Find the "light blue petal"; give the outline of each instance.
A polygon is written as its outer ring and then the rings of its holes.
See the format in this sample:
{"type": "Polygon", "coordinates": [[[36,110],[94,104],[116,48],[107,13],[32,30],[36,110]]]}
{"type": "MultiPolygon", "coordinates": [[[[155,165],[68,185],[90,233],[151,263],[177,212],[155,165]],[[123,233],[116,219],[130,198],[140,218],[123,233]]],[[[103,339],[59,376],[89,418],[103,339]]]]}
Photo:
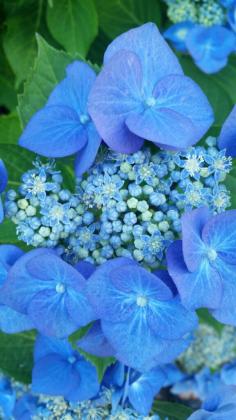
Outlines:
{"type": "Polygon", "coordinates": [[[80,382],[78,387],[72,387],[71,391],[67,395],[70,401],[75,401],[73,402],[88,400],[96,396],[99,392],[100,386],[98,379],[96,368],[90,363],[86,361],[81,360],[75,364],[75,368],[78,373],[80,382]]]}
{"type": "Polygon", "coordinates": [[[34,358],[35,362],[36,362],[46,356],[53,353],[59,354],[62,358],[66,359],[73,355],[73,352],[71,347],[67,340],[46,337],[42,335],[38,335],[35,342],[34,354],[34,358]]]}
{"type": "Polygon", "coordinates": [[[108,46],[104,56],[105,66],[117,52],[123,50],[130,51],[136,54],[141,62],[143,74],[145,94],[151,93],[150,88],[152,89],[157,81],[170,74],[184,74],[177,58],[160,33],[157,27],[154,23],[146,23],[119,36],[108,46]]]}
{"type": "Polygon", "coordinates": [[[68,288],[67,292],[66,301],[66,306],[68,313],[77,326],[80,327],[84,326],[97,319],[97,317],[84,292],[80,292],[74,288],[68,288]]]}
{"type": "Polygon", "coordinates": [[[128,398],[134,409],[144,416],[148,416],[150,412],[153,402],[154,396],[153,390],[150,383],[142,380],[142,376],[139,380],[130,385],[128,392],[128,398]]]}
{"type": "Polygon", "coordinates": [[[9,267],[13,265],[17,259],[21,257],[24,253],[20,248],[14,245],[8,244],[0,245],[0,262],[9,266],[9,267]]]}
{"type": "Polygon", "coordinates": [[[230,265],[222,262],[217,265],[217,269],[222,279],[223,285],[223,293],[222,300],[219,307],[212,311],[211,312],[212,314],[219,322],[236,326],[236,307],[235,303],[236,299],[236,278],[235,265],[230,265]]]}
{"type": "Polygon", "coordinates": [[[176,241],[171,244],[167,251],[167,264],[169,273],[176,285],[183,305],[190,309],[195,309],[200,307],[215,308],[219,307],[222,298],[223,290],[222,282],[221,278],[215,269],[210,265],[205,258],[201,264],[198,270],[192,273],[188,271],[183,258],[181,241],[176,241]]]}
{"type": "Polygon", "coordinates": [[[93,69],[87,64],[81,61],[75,61],[68,66],[67,65],[66,71],[67,75],[66,78],[57,85],[50,95],[46,106],[59,105],[69,107],[71,108],[79,114],[87,114],[87,102],[89,93],[96,79],[96,75],[93,69]]]}
{"type": "Polygon", "coordinates": [[[29,317],[24,314],[20,313],[5,305],[0,305],[0,330],[4,332],[9,334],[16,333],[33,329],[34,327],[33,323],[32,322],[29,318],[29,317]]]}
{"type": "Polygon", "coordinates": [[[220,149],[226,149],[227,156],[231,156],[235,157],[236,155],[236,140],[235,142],[236,136],[236,105],[235,105],[232,110],[231,112],[225,121],[221,130],[220,135],[218,139],[218,144],[220,149]]]}
{"type": "Polygon", "coordinates": [[[223,260],[226,263],[232,264],[236,264],[236,210],[229,210],[211,218],[206,224],[203,229],[202,233],[202,237],[204,241],[208,246],[216,251],[219,259],[223,260]]]}
{"type": "Polygon", "coordinates": [[[211,212],[207,207],[203,207],[192,211],[186,212],[182,217],[182,243],[184,260],[187,267],[191,272],[195,271],[199,266],[206,253],[204,244],[202,238],[202,234],[203,228],[206,223],[211,217],[211,212]]]}
{"type": "Polygon", "coordinates": [[[41,155],[49,157],[62,157],[70,155],[82,149],[85,145],[87,141],[87,137],[86,124],[81,124],[79,116],[72,108],[56,105],[58,106],[46,106],[35,114],[28,123],[19,140],[21,146],[41,155]]]}
{"type": "Polygon", "coordinates": [[[75,163],[75,170],[76,176],[80,176],[89,169],[89,168],[93,163],[96,157],[99,148],[101,143],[101,138],[97,132],[93,124],[89,124],[87,128],[87,142],[85,146],[78,152],[77,153],[75,163]]]}
{"type": "Polygon", "coordinates": [[[227,364],[222,367],[221,372],[221,378],[226,385],[236,385],[236,364],[234,363],[230,363],[232,364],[227,364]]]}
{"type": "Polygon", "coordinates": [[[108,357],[113,356],[115,352],[107,340],[102,331],[100,321],[96,321],[85,335],[81,339],[77,341],[77,346],[86,352],[94,355],[100,357],[108,357]]]}
{"type": "Polygon", "coordinates": [[[143,139],[135,135],[128,130],[125,124],[125,119],[130,112],[140,109],[142,98],[141,94],[142,72],[138,57],[134,53],[122,51],[116,54],[102,70],[98,76],[89,96],[89,112],[101,137],[112,149],[122,153],[131,153],[140,149],[143,143],[143,139]]]}

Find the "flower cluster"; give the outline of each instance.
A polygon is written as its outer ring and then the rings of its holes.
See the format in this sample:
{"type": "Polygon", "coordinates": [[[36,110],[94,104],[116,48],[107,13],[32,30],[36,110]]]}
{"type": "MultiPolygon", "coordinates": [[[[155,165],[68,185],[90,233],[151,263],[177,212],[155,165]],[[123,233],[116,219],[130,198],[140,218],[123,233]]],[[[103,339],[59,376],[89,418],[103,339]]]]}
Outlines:
{"type": "Polygon", "coordinates": [[[201,0],[203,1],[179,0],[166,0],[168,7],[168,17],[174,24],[167,29],[164,34],[167,39],[172,42],[176,49],[190,54],[199,68],[206,73],[215,73],[222,69],[227,63],[229,55],[234,52],[236,48],[235,19],[235,15],[236,5],[235,1],[201,0]]]}
{"type": "Polygon", "coordinates": [[[8,191],[5,205],[6,213],[17,225],[17,236],[29,245],[51,247],[60,246],[65,258],[74,262],[83,259],[99,264],[116,256],[129,256],[144,264],[155,268],[162,263],[165,249],[169,243],[178,237],[181,229],[180,218],[184,211],[207,205],[215,212],[222,212],[230,205],[230,197],[222,182],[231,168],[231,158],[225,156],[225,152],[217,150],[214,138],[208,138],[206,148],[198,146],[183,152],[161,152],[151,153],[150,149],[146,148],[130,156],[105,151],[101,159],[101,155],[83,178],[77,179],[76,195],[62,188],[62,175],[51,165],[41,165],[37,160],[36,168],[24,174],[18,192],[12,190],[8,191]]]}

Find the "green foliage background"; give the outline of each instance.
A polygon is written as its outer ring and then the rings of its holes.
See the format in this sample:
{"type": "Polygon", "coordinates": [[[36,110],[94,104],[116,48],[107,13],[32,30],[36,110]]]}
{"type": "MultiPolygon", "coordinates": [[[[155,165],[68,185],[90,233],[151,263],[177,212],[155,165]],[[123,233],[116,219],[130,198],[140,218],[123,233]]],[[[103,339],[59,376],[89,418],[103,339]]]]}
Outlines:
{"type": "MultiPolygon", "coordinates": [[[[75,59],[87,60],[93,65],[101,66],[103,54],[110,41],[123,32],[149,21],[155,22],[161,30],[168,25],[164,3],[160,0],[17,0],[0,0],[0,135],[0,156],[6,164],[9,174],[9,187],[18,187],[21,174],[31,166],[33,154],[17,146],[18,138],[24,126],[33,114],[44,105],[49,94],[57,83],[64,78],[66,66],[75,59]]],[[[215,122],[208,134],[217,135],[224,120],[236,102],[236,56],[231,57],[226,68],[215,75],[208,76],[197,69],[189,56],[177,54],[186,74],[200,85],[210,100],[215,113],[215,122]]],[[[29,332],[8,336],[0,332],[0,369],[23,382],[30,382],[33,345],[35,332],[29,332]]],[[[191,410],[180,405],[161,402],[154,405],[154,409],[163,418],[169,414],[169,419],[183,420],[189,415],[191,410]]],[[[15,228],[10,221],[5,221],[0,227],[0,243],[13,243],[19,245],[15,233],[15,228]]],[[[67,188],[74,188],[72,159],[61,159],[59,164],[64,174],[67,188]]],[[[227,179],[227,185],[232,192],[232,207],[236,206],[236,166],[227,179]]],[[[96,366],[100,375],[113,360],[99,360],[87,355],[96,366]]],[[[200,318],[209,323],[209,315],[202,313],[200,318]]]]}

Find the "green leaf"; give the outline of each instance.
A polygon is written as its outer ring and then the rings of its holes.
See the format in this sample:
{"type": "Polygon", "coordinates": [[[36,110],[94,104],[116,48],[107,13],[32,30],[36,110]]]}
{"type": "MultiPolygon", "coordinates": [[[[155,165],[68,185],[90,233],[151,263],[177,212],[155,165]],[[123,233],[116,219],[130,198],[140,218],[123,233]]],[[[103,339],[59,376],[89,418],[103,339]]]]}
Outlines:
{"type": "Polygon", "coordinates": [[[16,233],[16,227],[14,223],[10,220],[6,219],[0,225],[0,244],[6,244],[6,241],[8,244],[12,244],[19,245],[20,243],[17,238],[16,233]]]}
{"type": "Polygon", "coordinates": [[[66,51],[73,53],[80,53],[84,58],[89,50],[89,48],[96,36],[98,31],[98,22],[96,10],[92,0],[61,0],[59,1],[54,1],[51,6],[48,2],[47,11],[47,21],[49,29],[56,40],[64,47],[66,51]]]}
{"type": "Polygon", "coordinates": [[[8,171],[8,188],[17,188],[20,184],[20,179],[22,174],[29,169],[32,168],[32,162],[35,158],[34,154],[24,149],[19,146],[12,144],[0,144],[0,157],[4,162],[8,171]]]}
{"type": "Polygon", "coordinates": [[[16,76],[16,86],[18,87],[28,73],[30,67],[32,66],[34,58],[36,54],[36,48],[35,33],[39,30],[43,11],[43,0],[31,0],[23,5],[22,9],[19,9],[16,13],[11,15],[6,21],[7,30],[3,38],[3,47],[8,60],[16,76]]]}
{"type": "Polygon", "coordinates": [[[19,117],[16,112],[6,115],[2,115],[0,118],[0,124],[1,140],[3,143],[10,144],[17,144],[17,142],[21,132],[20,122],[19,117]]]}
{"type": "MultiPolygon", "coordinates": [[[[229,93],[225,87],[219,79],[220,75],[208,75],[199,70],[193,62],[191,58],[186,56],[180,56],[179,59],[182,66],[186,75],[192,78],[202,89],[204,91],[212,106],[215,114],[215,119],[214,126],[220,127],[231,110],[233,105],[233,100],[229,93]]],[[[235,79],[235,85],[236,83],[236,77],[235,79]]]]}
{"type": "Polygon", "coordinates": [[[98,377],[99,382],[101,382],[103,378],[105,372],[108,367],[115,363],[116,359],[113,357],[97,357],[93,355],[87,353],[79,349],[79,351],[85,358],[87,360],[92,363],[95,367],[97,371],[98,377]]]}
{"type": "Polygon", "coordinates": [[[222,330],[224,329],[224,325],[220,323],[215,319],[213,318],[207,309],[203,308],[197,310],[197,313],[199,317],[200,323],[208,324],[209,325],[215,329],[215,331],[221,334],[222,330]]]}
{"type": "Polygon", "coordinates": [[[182,404],[162,401],[156,400],[153,405],[152,410],[153,413],[157,413],[161,418],[161,420],[165,420],[168,416],[168,420],[185,420],[192,414],[194,410],[191,408],[182,404]]]}
{"type": "Polygon", "coordinates": [[[17,98],[16,93],[14,87],[14,75],[9,65],[2,47],[2,36],[0,39],[0,67],[1,71],[0,76],[0,106],[4,106],[10,110],[11,110],[16,106],[17,102],[17,98]]]}
{"type": "Polygon", "coordinates": [[[31,383],[31,375],[33,364],[33,351],[35,339],[35,335],[36,335],[34,331],[25,332],[16,334],[7,334],[0,332],[0,368],[4,373],[17,380],[26,383],[31,383]]]}
{"type": "Polygon", "coordinates": [[[99,24],[102,29],[111,40],[118,35],[132,28],[143,24],[150,21],[156,23],[160,28],[161,24],[161,2],[156,0],[95,0],[95,3],[99,17],[99,24]]]}
{"type": "Polygon", "coordinates": [[[27,123],[33,114],[38,110],[45,105],[49,95],[53,89],[65,76],[65,67],[74,59],[70,55],[62,51],[57,50],[49,45],[47,43],[41,36],[37,35],[38,53],[32,70],[24,86],[23,94],[18,96],[18,110],[23,126],[27,123]]]}

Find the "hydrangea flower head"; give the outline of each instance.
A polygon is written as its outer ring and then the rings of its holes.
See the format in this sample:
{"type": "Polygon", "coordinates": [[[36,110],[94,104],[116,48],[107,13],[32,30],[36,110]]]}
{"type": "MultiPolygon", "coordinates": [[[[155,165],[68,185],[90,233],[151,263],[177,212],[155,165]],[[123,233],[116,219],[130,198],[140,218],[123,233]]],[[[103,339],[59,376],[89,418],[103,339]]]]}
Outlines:
{"type": "Polygon", "coordinates": [[[66,337],[81,326],[84,326],[94,319],[92,310],[84,294],[86,283],[85,278],[74,268],[60,259],[53,251],[39,248],[26,254],[18,260],[10,270],[7,280],[4,284],[1,295],[1,299],[14,309],[28,315],[38,330],[46,335],[58,337],[66,337]]]}
{"type": "Polygon", "coordinates": [[[173,297],[172,292],[161,279],[142,268],[133,261],[126,258],[119,258],[102,264],[89,279],[87,285],[87,291],[89,299],[97,316],[101,321],[101,327],[105,337],[114,349],[116,358],[128,366],[141,371],[146,371],[151,369],[159,363],[169,362],[184,349],[188,342],[184,337],[197,326],[197,319],[194,313],[185,309],[181,304],[178,297],[173,297]]]}
{"type": "Polygon", "coordinates": [[[73,350],[71,346],[66,340],[62,340],[38,336],[35,346],[34,357],[35,362],[32,374],[32,389],[34,392],[47,394],[64,396],[68,401],[75,402],[82,401],[96,396],[100,388],[97,375],[96,368],[87,361],[77,352],[73,350]]]}
{"type": "Polygon", "coordinates": [[[205,307],[210,308],[214,317],[223,323],[236,325],[236,312],[235,308],[236,288],[235,278],[236,232],[236,210],[230,210],[218,215],[213,216],[208,208],[201,208],[187,213],[182,217],[182,241],[177,241],[171,244],[167,252],[167,256],[168,270],[176,285],[184,305],[189,308],[194,308],[205,307]]]}
{"type": "Polygon", "coordinates": [[[219,136],[218,140],[218,144],[220,149],[226,149],[227,156],[228,155],[234,157],[236,157],[236,105],[235,105],[224,123],[219,136]]]}
{"type": "Polygon", "coordinates": [[[3,220],[4,216],[4,212],[2,203],[1,198],[1,194],[5,189],[7,185],[8,180],[8,176],[6,168],[2,160],[0,158],[0,224],[3,220]]]}
{"type": "MultiPolygon", "coordinates": [[[[0,304],[0,330],[6,333],[16,333],[22,331],[28,330],[33,328],[33,324],[27,315],[21,313],[4,304],[0,304]]],[[[17,247],[13,245],[0,245],[0,292],[4,285],[7,280],[9,268],[23,255],[23,251],[17,247]]]]}
{"type": "Polygon", "coordinates": [[[87,99],[91,88],[96,78],[95,72],[85,63],[79,61],[75,61],[67,67],[67,73],[66,78],[59,83],[52,92],[45,106],[34,115],[29,122],[20,138],[19,143],[22,146],[41,155],[49,157],[62,157],[77,153],[76,162],[76,174],[81,175],[91,165],[95,157],[100,144],[101,140],[88,113],[87,106],[87,99]]]}
{"type": "Polygon", "coordinates": [[[227,65],[228,57],[235,49],[236,38],[234,33],[228,29],[219,25],[215,25],[211,27],[205,27],[197,24],[188,34],[186,40],[186,45],[189,52],[200,69],[209,74],[217,72],[227,65]]]}
{"type": "Polygon", "coordinates": [[[190,79],[184,76],[182,69],[177,59],[153,23],[148,23],[138,28],[132,29],[116,38],[107,48],[104,58],[104,67],[97,78],[89,96],[89,111],[98,130],[104,141],[113,149],[122,153],[131,153],[141,148],[144,140],[148,140],[163,148],[178,149],[183,149],[197,142],[205,133],[213,122],[212,110],[207,99],[199,87],[190,79]]]}

